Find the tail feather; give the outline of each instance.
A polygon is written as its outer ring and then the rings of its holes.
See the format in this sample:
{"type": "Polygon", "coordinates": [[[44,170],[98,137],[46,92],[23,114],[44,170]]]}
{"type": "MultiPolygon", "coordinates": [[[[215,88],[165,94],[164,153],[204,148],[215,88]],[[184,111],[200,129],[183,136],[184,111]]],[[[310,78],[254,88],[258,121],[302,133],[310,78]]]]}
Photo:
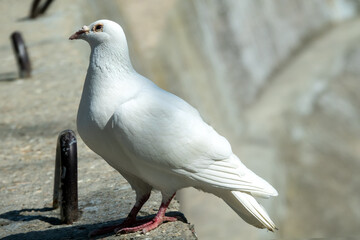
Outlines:
{"type": "Polygon", "coordinates": [[[221,196],[226,203],[245,221],[250,224],[256,227],[261,228],[266,228],[271,231],[273,231],[277,229],[274,223],[269,216],[263,207],[258,203],[254,197],[249,194],[244,192],[234,191],[229,191],[225,193],[227,194],[221,196]]]}

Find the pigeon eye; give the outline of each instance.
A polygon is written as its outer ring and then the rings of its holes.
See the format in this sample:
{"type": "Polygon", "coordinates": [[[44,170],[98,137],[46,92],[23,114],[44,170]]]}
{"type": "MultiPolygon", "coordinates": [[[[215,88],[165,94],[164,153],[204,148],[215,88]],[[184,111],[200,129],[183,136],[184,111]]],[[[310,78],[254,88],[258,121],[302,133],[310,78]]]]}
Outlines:
{"type": "Polygon", "coordinates": [[[97,32],[101,32],[103,29],[103,25],[102,24],[98,24],[93,27],[93,31],[97,32]]]}

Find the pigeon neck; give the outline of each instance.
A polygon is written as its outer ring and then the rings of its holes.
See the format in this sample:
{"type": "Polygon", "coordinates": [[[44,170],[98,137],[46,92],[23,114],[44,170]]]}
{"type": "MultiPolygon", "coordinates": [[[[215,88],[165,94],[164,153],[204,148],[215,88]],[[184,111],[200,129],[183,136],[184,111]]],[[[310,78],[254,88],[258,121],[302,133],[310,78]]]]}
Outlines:
{"type": "Polygon", "coordinates": [[[117,74],[126,73],[134,71],[130,59],[127,44],[115,44],[103,43],[95,46],[91,46],[91,51],[90,62],[96,67],[102,70],[111,71],[116,71],[117,74]]]}
{"type": "Polygon", "coordinates": [[[122,49],[118,46],[113,47],[103,44],[92,48],[90,58],[90,62],[84,86],[78,114],[78,122],[94,122],[97,127],[103,128],[106,124],[113,113],[116,106],[120,103],[125,101],[131,97],[136,89],[133,86],[131,79],[135,71],[132,66],[129,57],[127,47],[122,49]]]}

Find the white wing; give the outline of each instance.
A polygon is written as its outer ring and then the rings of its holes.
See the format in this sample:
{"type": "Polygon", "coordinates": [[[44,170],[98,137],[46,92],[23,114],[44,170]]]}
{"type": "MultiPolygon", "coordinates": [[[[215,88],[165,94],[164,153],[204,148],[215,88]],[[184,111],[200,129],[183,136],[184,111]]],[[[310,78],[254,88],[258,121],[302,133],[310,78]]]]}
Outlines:
{"type": "Polygon", "coordinates": [[[246,168],[232,152],[231,147],[228,141],[202,120],[197,110],[178,97],[159,88],[143,89],[139,94],[119,107],[113,117],[113,126],[117,139],[129,149],[137,158],[152,164],[165,171],[171,171],[194,180],[199,183],[199,188],[206,188],[209,184],[213,187],[250,192],[262,196],[277,195],[276,190],[265,181],[246,168]]]}

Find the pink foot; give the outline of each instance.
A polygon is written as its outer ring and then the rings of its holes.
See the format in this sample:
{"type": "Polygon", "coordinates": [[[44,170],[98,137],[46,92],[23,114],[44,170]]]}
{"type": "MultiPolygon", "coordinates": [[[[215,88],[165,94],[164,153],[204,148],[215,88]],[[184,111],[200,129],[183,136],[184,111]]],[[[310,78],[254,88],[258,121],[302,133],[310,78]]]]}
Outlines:
{"type": "Polygon", "coordinates": [[[156,228],[164,222],[172,222],[177,220],[177,217],[172,217],[164,216],[167,208],[175,194],[175,193],[170,197],[163,197],[161,205],[157,214],[153,220],[149,221],[146,219],[136,220],[136,216],[140,209],[150,196],[150,193],[145,195],[137,201],[135,205],[132,209],[128,216],[123,223],[117,225],[106,227],[90,232],[89,237],[92,237],[109,233],[114,232],[117,234],[127,233],[131,233],[136,232],[141,230],[144,233],[148,232],[156,228]]]}
{"type": "Polygon", "coordinates": [[[172,222],[177,220],[177,218],[175,217],[171,217],[165,216],[166,209],[167,209],[171,201],[175,194],[175,192],[169,199],[167,196],[167,198],[163,196],[163,199],[161,205],[157,214],[154,219],[146,223],[133,227],[124,227],[115,229],[116,234],[131,233],[139,231],[141,231],[144,233],[148,232],[156,228],[164,222],[172,222]]]}
{"type": "Polygon", "coordinates": [[[88,237],[92,237],[110,233],[113,233],[115,229],[131,227],[137,224],[140,224],[144,222],[144,220],[136,220],[136,216],[139,211],[143,205],[148,199],[150,195],[150,193],[146,194],[145,194],[140,198],[139,198],[130,212],[127,218],[120,224],[115,225],[101,228],[90,232],[88,237]]]}
{"type": "Polygon", "coordinates": [[[142,233],[145,233],[150,231],[156,228],[165,222],[170,222],[177,221],[177,218],[175,217],[170,217],[166,216],[160,217],[156,216],[154,219],[149,221],[149,222],[139,225],[140,226],[120,228],[115,229],[116,234],[133,233],[138,231],[142,231],[142,233]]]}
{"type": "Polygon", "coordinates": [[[90,232],[89,237],[92,237],[106,234],[115,232],[116,233],[120,230],[124,229],[131,228],[136,225],[139,225],[140,223],[140,226],[147,224],[148,219],[135,220],[131,220],[127,219],[125,221],[120,224],[115,225],[111,226],[104,227],[90,232]]]}

